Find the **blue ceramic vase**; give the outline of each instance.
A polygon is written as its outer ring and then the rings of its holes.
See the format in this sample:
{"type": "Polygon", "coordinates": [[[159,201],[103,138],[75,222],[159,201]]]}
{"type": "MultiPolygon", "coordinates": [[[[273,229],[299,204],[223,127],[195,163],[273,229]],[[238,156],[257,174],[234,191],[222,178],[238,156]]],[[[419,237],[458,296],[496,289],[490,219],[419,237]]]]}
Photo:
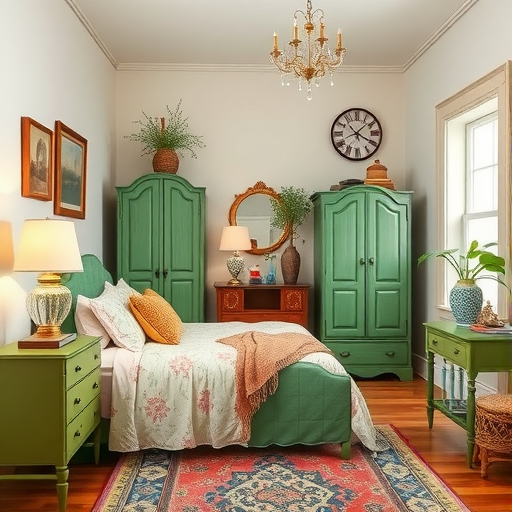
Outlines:
{"type": "Polygon", "coordinates": [[[482,289],[476,284],[474,280],[470,279],[468,280],[459,280],[452,289],[449,296],[449,303],[457,325],[467,327],[476,322],[478,316],[482,309],[483,299],[482,289]]]}

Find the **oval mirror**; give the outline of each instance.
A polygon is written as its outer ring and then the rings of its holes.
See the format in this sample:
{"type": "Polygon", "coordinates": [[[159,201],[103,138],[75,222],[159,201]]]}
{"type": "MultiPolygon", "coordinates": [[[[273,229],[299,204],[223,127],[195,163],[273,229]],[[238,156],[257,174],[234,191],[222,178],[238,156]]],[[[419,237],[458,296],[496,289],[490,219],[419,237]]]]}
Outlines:
{"type": "Polygon", "coordinates": [[[264,182],[259,181],[253,187],[249,187],[244,193],[236,195],[233,203],[230,208],[228,218],[230,225],[248,226],[252,248],[246,252],[259,255],[273,252],[283,245],[289,235],[289,229],[282,230],[271,227],[270,222],[273,216],[270,199],[271,197],[279,201],[279,196],[272,187],[267,187],[264,182]]]}

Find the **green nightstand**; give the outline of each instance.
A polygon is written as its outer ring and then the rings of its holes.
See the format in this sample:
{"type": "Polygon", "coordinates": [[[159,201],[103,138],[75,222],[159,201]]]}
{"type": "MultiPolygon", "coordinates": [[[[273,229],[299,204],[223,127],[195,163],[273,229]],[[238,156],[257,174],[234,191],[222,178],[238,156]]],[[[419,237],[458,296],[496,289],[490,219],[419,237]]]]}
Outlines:
{"type": "Polygon", "coordinates": [[[52,479],[57,481],[57,492],[60,512],[66,512],[68,485],[68,462],[93,432],[94,456],[98,463],[100,444],[100,338],[79,335],[76,340],[59,349],[18,349],[17,342],[0,347],[0,466],[24,466],[51,465],[56,467],[56,475],[26,474],[0,475],[0,479],[52,479]]]}

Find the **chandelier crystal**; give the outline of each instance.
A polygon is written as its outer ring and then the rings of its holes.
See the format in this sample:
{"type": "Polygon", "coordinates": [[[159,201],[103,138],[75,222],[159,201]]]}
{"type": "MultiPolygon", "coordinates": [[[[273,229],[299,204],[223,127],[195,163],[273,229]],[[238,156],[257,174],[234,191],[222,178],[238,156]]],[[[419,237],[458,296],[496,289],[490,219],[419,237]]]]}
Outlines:
{"type": "Polygon", "coordinates": [[[288,47],[282,52],[278,49],[278,38],[275,31],[273,37],[273,49],[270,53],[270,61],[281,71],[282,85],[289,85],[289,78],[296,78],[299,82],[299,90],[302,90],[302,81],[307,82],[307,98],[311,101],[312,80],[318,88],[320,78],[329,72],[332,86],[333,84],[333,73],[335,69],[341,66],[346,49],[342,47],[342,37],[340,28],[337,33],[337,44],[333,54],[328,46],[328,40],[325,36],[324,12],[320,9],[312,10],[312,2],[308,0],[306,14],[301,9],[294,12],[293,39],[288,43],[288,47]],[[303,25],[299,23],[299,16],[301,23],[304,21],[303,25]]]}

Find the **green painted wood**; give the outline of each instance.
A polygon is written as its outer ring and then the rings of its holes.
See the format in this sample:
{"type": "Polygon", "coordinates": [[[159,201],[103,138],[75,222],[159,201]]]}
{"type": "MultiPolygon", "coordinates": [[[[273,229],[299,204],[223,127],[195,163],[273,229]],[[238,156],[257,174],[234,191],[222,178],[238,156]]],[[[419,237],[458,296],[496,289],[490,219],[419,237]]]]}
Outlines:
{"type": "MultiPolygon", "coordinates": [[[[76,340],[59,349],[18,349],[16,342],[0,347],[0,466],[25,466],[48,465],[55,466],[56,472],[51,478],[56,478],[60,512],[66,511],[68,463],[72,456],[95,430],[99,428],[100,418],[100,400],[99,377],[100,355],[99,338],[88,336],[78,336],[76,340]],[[80,398],[80,404],[75,404],[74,398],[80,398]]],[[[2,479],[37,479],[38,475],[16,475],[2,475],[2,479]]],[[[99,437],[95,436],[95,451],[99,449],[99,437]]]]}
{"type": "Polygon", "coordinates": [[[315,239],[314,257],[315,295],[315,311],[317,335],[326,345],[335,344],[338,351],[350,353],[342,362],[349,372],[365,377],[394,372],[402,380],[412,380],[411,347],[411,253],[411,227],[410,223],[411,193],[393,191],[375,186],[354,186],[341,191],[320,192],[313,195],[315,239]],[[391,351],[385,349],[390,342],[395,349],[391,351]]]}
{"type": "Polygon", "coordinates": [[[180,176],[161,173],[154,173],[137,178],[129,187],[118,187],[117,278],[122,278],[131,286],[141,292],[148,288],[155,290],[171,304],[184,322],[204,322],[205,244],[205,189],[193,186],[180,176]]]}

